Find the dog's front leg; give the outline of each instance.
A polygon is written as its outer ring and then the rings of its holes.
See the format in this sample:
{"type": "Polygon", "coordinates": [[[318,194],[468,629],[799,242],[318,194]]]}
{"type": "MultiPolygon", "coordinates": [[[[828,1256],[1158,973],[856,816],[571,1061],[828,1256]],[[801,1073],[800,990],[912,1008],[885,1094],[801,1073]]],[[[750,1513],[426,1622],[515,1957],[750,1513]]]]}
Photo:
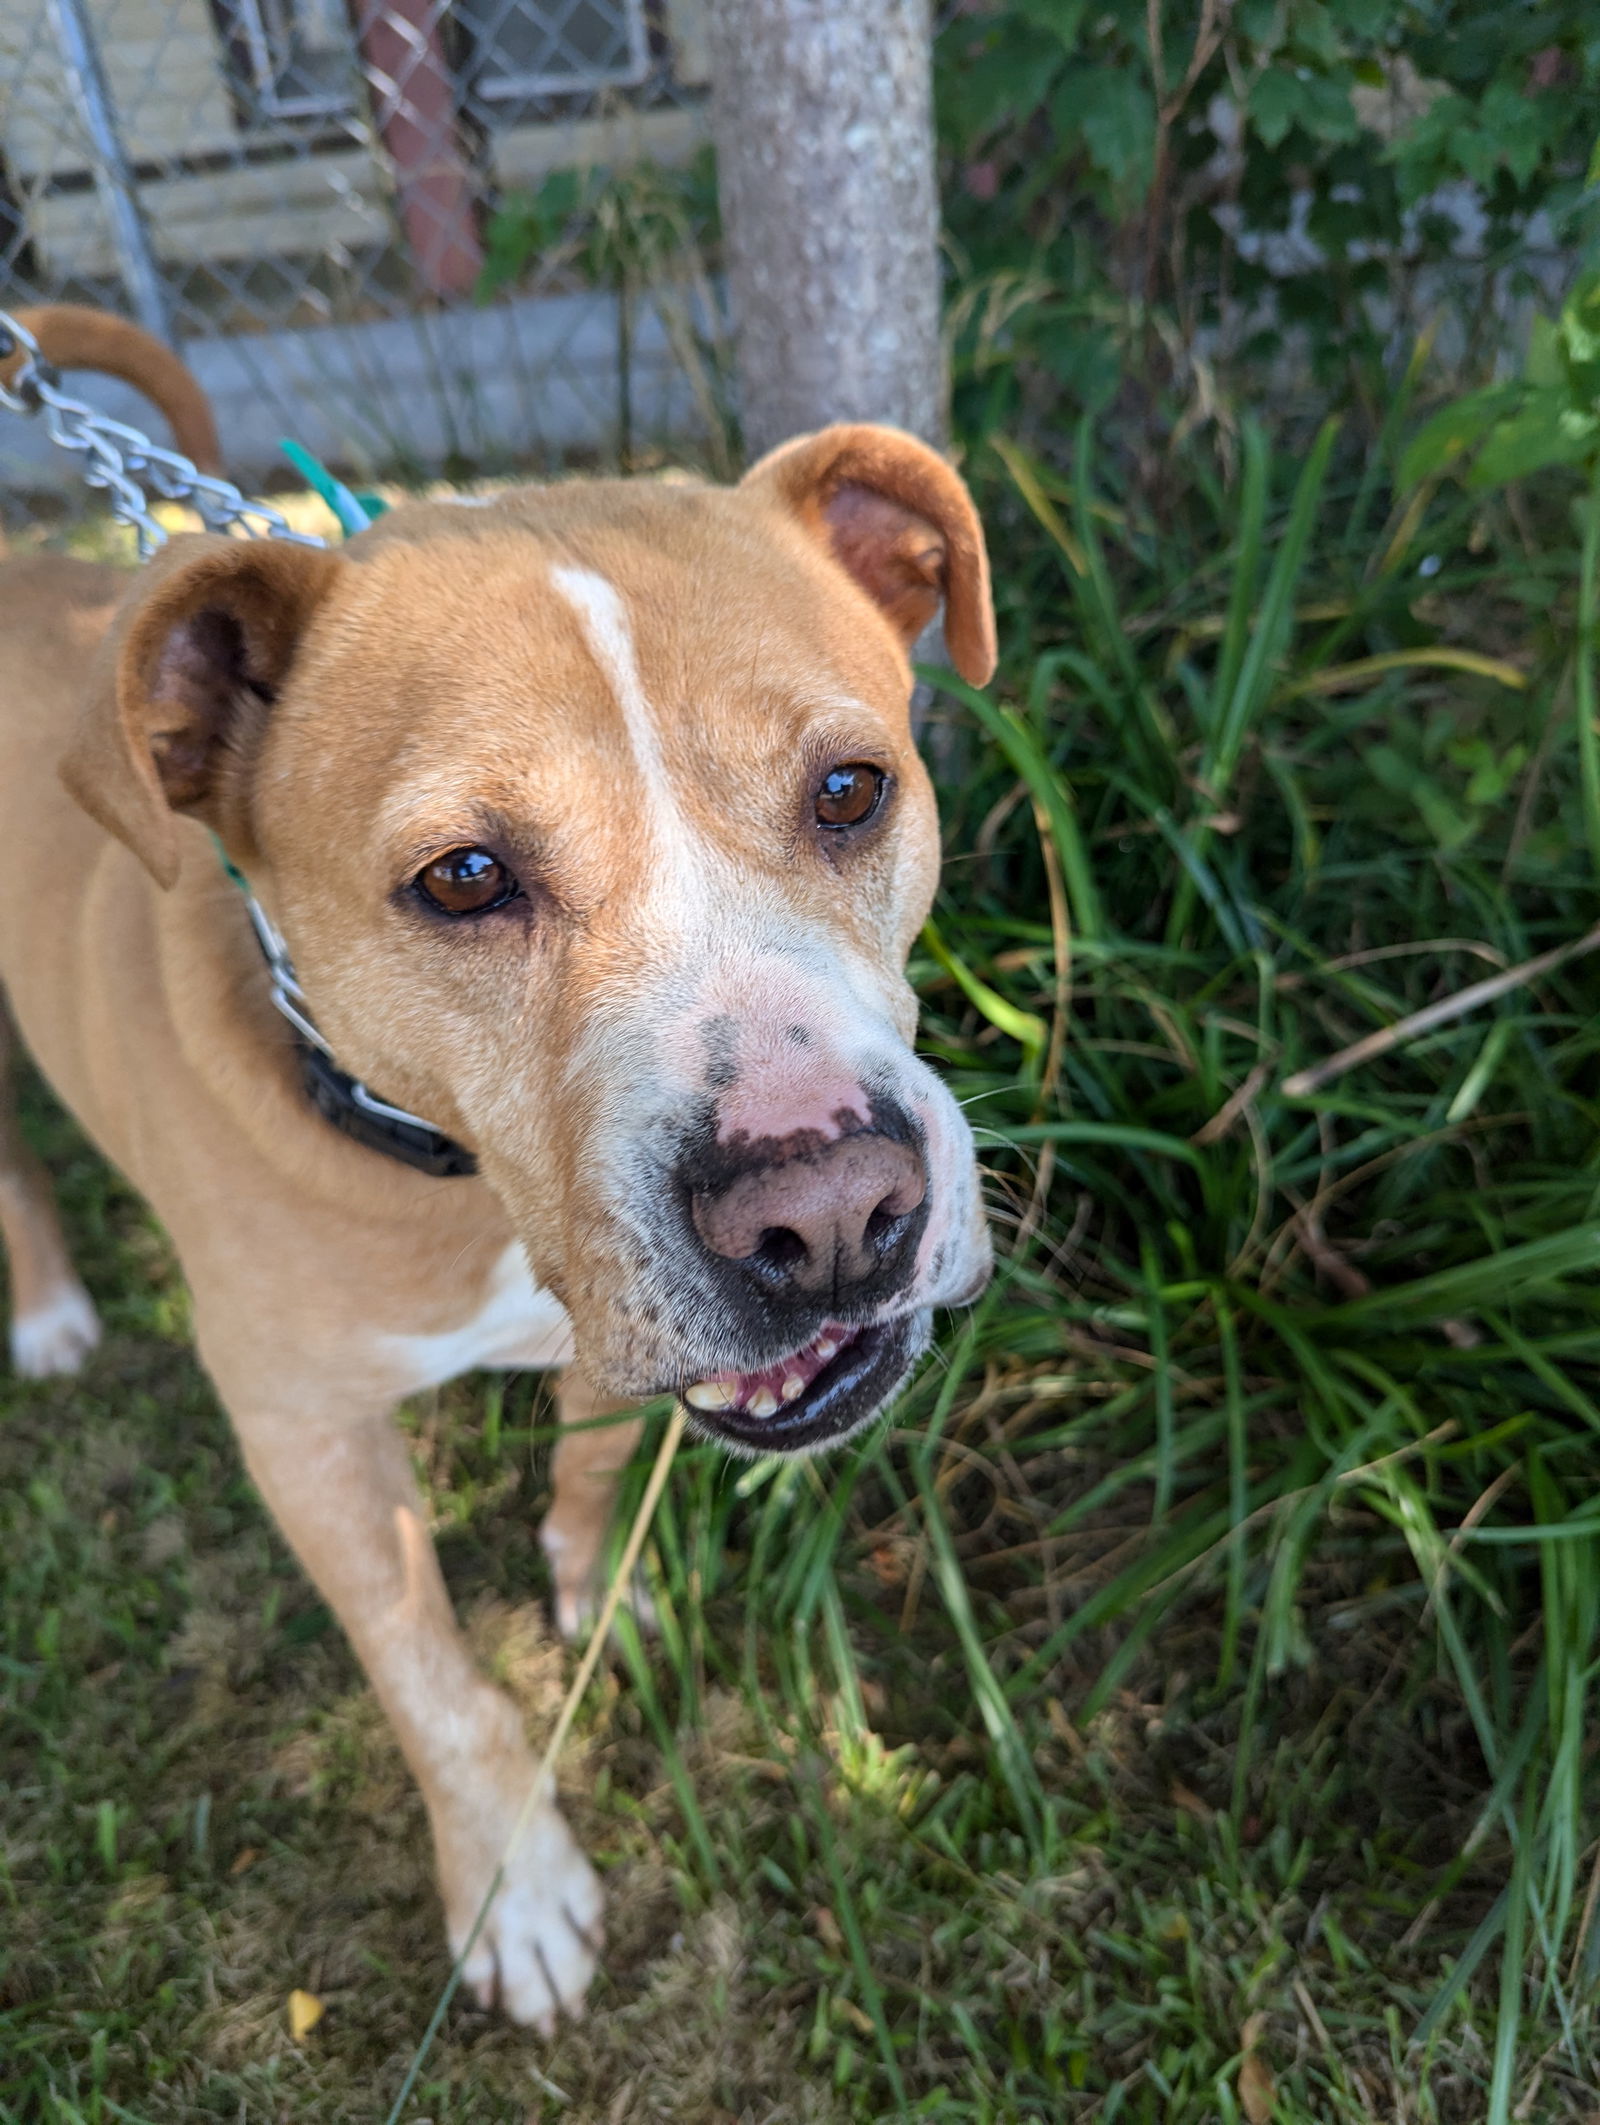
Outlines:
{"type": "Polygon", "coordinates": [[[603,1551],[623,1470],[633,1455],[642,1427],[640,1420],[625,1414],[629,1406],[598,1395],[575,1366],[566,1367],[559,1380],[556,1395],[562,1430],[552,1454],[552,1501],[539,1535],[551,1568],[556,1621],[564,1637],[574,1639],[597,1612],[603,1591],[600,1581],[603,1551]]]}
{"type": "Polygon", "coordinates": [[[527,1806],[537,1772],[513,1704],[478,1673],[452,1615],[403,1440],[386,1416],[234,1409],[249,1469],[288,1539],[343,1625],[390,1719],[428,1806],[452,1951],[460,1955],[502,1863],[505,1873],[465,1964],[465,1978],[486,2006],[496,1999],[514,2019],[551,2031],[558,2009],[577,2014],[594,1971],[599,1944],[601,1897],[596,1878],[547,1790],[527,1806]]]}

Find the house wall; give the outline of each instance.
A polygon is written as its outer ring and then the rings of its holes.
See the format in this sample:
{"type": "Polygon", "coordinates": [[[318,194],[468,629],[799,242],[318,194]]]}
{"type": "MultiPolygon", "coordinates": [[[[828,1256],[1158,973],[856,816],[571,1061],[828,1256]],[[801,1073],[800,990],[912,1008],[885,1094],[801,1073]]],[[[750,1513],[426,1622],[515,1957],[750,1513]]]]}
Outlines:
{"type": "MultiPolygon", "coordinates": [[[[471,463],[494,466],[612,452],[624,421],[634,444],[694,433],[698,409],[657,315],[644,304],[625,330],[607,291],[502,298],[488,307],[417,300],[390,166],[379,144],[357,136],[323,145],[292,124],[248,135],[240,129],[208,0],[85,0],[156,258],[170,278],[181,348],[215,403],[232,471],[249,480],[281,472],[277,438],[290,433],[329,461],[352,470],[471,463]],[[630,345],[626,416],[617,358],[630,345]]],[[[52,28],[50,0],[0,0],[0,145],[15,222],[0,197],[0,306],[78,292],[115,302],[122,269],[52,28]]],[[[619,96],[596,99],[607,115],[494,128],[485,141],[486,186],[532,186],[557,170],[686,160],[707,137],[700,98],[636,108],[619,96]]],[[[0,423],[0,487],[73,487],[80,471],[28,423],[0,423]]],[[[667,0],[675,88],[705,80],[704,0],[667,0]]],[[[150,410],[117,387],[74,375],[70,386],[96,406],[143,428],[150,410]]]]}
{"type": "MultiPolygon", "coordinates": [[[[395,238],[389,175],[380,151],[364,142],[312,150],[308,140],[302,153],[147,181],[139,190],[158,258],[170,264],[300,257],[386,245],[395,238]]],[[[244,144],[228,92],[219,42],[206,0],[91,0],[90,12],[128,157],[135,167],[237,155],[244,144]]],[[[102,205],[92,189],[46,190],[53,180],[83,176],[91,165],[43,0],[0,0],[0,71],[10,79],[0,91],[0,147],[24,201],[28,231],[48,272],[63,279],[114,279],[118,265],[102,205]]],[[[613,115],[497,129],[488,139],[489,174],[501,184],[531,184],[558,169],[686,159],[708,137],[700,108],[618,109],[613,115]]],[[[704,0],[673,0],[667,19],[676,57],[675,77],[687,87],[705,81],[704,0]]]]}

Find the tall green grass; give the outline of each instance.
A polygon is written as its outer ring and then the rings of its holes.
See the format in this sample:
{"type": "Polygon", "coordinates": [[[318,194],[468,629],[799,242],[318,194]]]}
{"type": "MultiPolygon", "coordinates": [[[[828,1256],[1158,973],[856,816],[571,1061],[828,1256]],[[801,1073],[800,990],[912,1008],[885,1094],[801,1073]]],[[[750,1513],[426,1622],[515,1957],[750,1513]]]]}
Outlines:
{"type": "MultiPolygon", "coordinates": [[[[1437,1966],[1386,2006],[1395,2074],[1424,2115],[1509,2120],[1545,2080],[1595,2085],[1594,1685],[1600,1576],[1600,960],[1577,954],[1319,1083],[1318,1065],[1482,979],[1584,938],[1596,916],[1571,715],[1565,708],[1577,559],[1557,506],[1543,510],[1548,547],[1501,500],[1390,494],[1383,467],[1399,421],[1365,465],[1328,425],[1292,458],[1246,427],[1231,479],[1193,465],[1163,505],[1113,488],[1087,430],[1055,468],[1010,443],[978,468],[997,554],[1007,654],[990,697],[944,680],[969,728],[967,769],[946,796],[949,866],[922,977],[928,1050],[951,1072],[984,1147],[1004,1266],[879,1439],[829,1471],[762,1469],[730,1484],[705,1460],[686,1469],[661,1539],[664,1579],[745,1608],[743,1687],[845,1759],[862,1744],[864,1675],[899,1674],[898,1731],[925,1746],[942,1723],[969,1737],[980,1768],[902,1818],[958,1900],[1036,1896],[1083,1844],[1050,1749],[1175,1668],[1216,1741],[1207,1817],[1237,1849],[1296,1754],[1297,1679],[1339,1670],[1329,1646],[1370,1629],[1392,1650],[1346,1724],[1399,1721],[1458,1797],[1455,1845],[1401,1868],[1348,1953],[1370,1964],[1432,1940],[1437,1966]],[[1428,2107],[1430,2046],[1470,2028],[1472,2098],[1460,2111],[1428,2107]],[[887,1622],[865,1566],[889,1544],[908,1555],[887,1622]],[[905,1672],[924,1645],[940,1679],[905,1672]]],[[[1234,2068],[1212,2051],[1194,2083],[1164,2071],[1135,2099],[1087,2012],[1000,2034],[992,2016],[970,2026],[971,2105],[928,2114],[1006,2118],[1084,2091],[1084,2116],[1237,2115],[1234,2068]]],[[[834,1887],[879,2083],[860,2115],[898,2115],[927,2007],[875,1980],[857,1915],[818,1801],[787,1825],[834,1887]]],[[[693,1711],[709,1647],[670,1624],[662,1739],[693,1711]]],[[[1318,2099],[1275,2116],[1366,2115],[1333,2069],[1318,2099]]],[[[1330,1821],[1309,1810],[1303,1864],[1316,1872],[1330,1821]]]]}

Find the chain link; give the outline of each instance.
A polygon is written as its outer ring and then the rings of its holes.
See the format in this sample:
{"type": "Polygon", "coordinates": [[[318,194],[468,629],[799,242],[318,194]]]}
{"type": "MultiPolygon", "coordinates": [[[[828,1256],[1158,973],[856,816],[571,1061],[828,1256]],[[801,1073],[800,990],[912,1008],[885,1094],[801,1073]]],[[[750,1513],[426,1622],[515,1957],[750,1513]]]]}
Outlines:
{"type": "Polygon", "coordinates": [[[0,406],[30,416],[43,415],[51,442],[82,457],[84,484],[108,495],[113,516],[135,530],[141,559],[148,559],[166,543],[168,534],[150,511],[150,491],[163,500],[191,503],[208,529],[322,548],[326,540],[293,530],[281,512],[266,503],[248,498],[229,481],[202,473],[189,459],[153,443],[137,430],[99,414],[61,390],[59,370],[44,358],[33,335],[17,320],[0,309],[0,363],[20,352],[24,359],[9,381],[0,381],[0,406]]]}

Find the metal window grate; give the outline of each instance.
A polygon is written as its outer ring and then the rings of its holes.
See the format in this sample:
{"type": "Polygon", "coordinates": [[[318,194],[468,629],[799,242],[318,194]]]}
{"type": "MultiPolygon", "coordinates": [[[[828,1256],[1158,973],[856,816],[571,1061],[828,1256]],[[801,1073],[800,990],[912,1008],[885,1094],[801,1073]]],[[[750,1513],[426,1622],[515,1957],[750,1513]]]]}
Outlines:
{"type": "Polygon", "coordinates": [[[329,0],[212,0],[222,57],[243,123],[258,128],[280,122],[350,116],[356,109],[358,56],[348,17],[329,0]]]}
{"type": "Polygon", "coordinates": [[[473,51],[473,91],[486,105],[526,104],[535,99],[611,87],[635,88],[645,81],[652,66],[644,10],[640,0],[491,0],[460,0],[456,15],[473,51]]]}

